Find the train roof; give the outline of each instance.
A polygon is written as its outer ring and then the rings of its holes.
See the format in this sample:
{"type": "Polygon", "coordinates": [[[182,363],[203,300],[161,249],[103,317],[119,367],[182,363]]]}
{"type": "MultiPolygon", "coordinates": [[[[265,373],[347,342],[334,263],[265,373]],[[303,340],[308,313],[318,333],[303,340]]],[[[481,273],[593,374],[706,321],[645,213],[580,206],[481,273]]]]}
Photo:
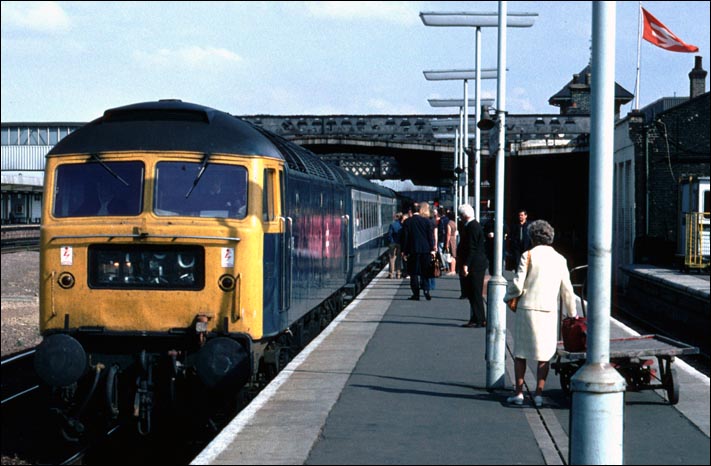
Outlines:
{"type": "Polygon", "coordinates": [[[300,146],[262,128],[254,126],[274,143],[282,153],[289,168],[293,170],[328,179],[346,186],[354,187],[362,190],[376,193],[390,197],[395,196],[394,192],[388,188],[372,183],[363,177],[350,173],[336,165],[325,162],[312,152],[300,146]]]}
{"type": "Polygon", "coordinates": [[[268,156],[283,159],[279,150],[265,137],[250,124],[224,112],[207,107],[178,100],[160,100],[162,101],[140,103],[106,110],[103,116],[83,126],[64,138],[50,151],[47,155],[77,154],[125,151],[193,151],[203,153],[227,153],[268,156]]]}
{"type": "Polygon", "coordinates": [[[96,154],[104,152],[143,151],[184,151],[204,153],[219,153],[267,156],[285,160],[289,169],[343,184],[386,195],[393,195],[391,190],[374,184],[361,177],[349,173],[339,167],[326,163],[306,149],[260,127],[229,114],[212,108],[176,100],[159,100],[161,101],[140,103],[106,110],[103,116],[81,127],[64,138],[49,152],[48,156],[76,154],[96,154]]]}

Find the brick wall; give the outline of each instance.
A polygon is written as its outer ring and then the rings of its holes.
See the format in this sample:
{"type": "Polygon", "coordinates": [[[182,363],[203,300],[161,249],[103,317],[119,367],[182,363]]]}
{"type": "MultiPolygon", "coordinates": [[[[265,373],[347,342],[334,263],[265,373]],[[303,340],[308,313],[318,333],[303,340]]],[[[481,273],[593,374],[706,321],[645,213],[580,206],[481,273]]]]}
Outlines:
{"type": "Polygon", "coordinates": [[[678,194],[679,178],[691,176],[709,176],[711,156],[709,141],[709,92],[659,114],[654,120],[638,125],[630,125],[630,136],[635,145],[636,159],[636,225],[637,237],[635,251],[635,262],[668,265],[673,264],[678,230],[678,194]]]}

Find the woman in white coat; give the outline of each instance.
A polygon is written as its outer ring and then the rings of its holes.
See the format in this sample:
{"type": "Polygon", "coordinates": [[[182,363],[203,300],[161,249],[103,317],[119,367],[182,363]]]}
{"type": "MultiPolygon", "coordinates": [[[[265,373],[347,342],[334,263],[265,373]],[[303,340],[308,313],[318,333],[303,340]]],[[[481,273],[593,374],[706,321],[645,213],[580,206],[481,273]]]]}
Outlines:
{"type": "Polygon", "coordinates": [[[559,316],[558,312],[559,302],[570,316],[576,316],[576,303],[566,259],[551,247],[554,237],[554,230],[549,223],[542,219],[529,224],[528,232],[532,242],[533,248],[523,253],[513,279],[508,285],[504,301],[519,297],[516,313],[514,335],[515,395],[507,399],[508,403],[519,405],[523,404],[523,385],[527,359],[537,360],[537,386],[533,400],[536,407],[542,406],[542,393],[549,370],[549,362],[556,351],[559,316]]]}

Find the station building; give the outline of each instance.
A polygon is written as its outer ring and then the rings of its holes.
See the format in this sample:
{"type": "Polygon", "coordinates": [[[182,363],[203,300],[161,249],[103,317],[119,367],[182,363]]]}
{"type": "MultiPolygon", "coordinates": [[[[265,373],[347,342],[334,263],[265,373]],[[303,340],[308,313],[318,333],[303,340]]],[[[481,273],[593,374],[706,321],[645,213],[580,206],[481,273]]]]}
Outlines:
{"type": "Polygon", "coordinates": [[[1,123],[1,151],[2,183],[0,207],[2,224],[36,224],[40,223],[45,156],[57,142],[84,123],[50,123],[22,122],[20,123],[1,123]]]}

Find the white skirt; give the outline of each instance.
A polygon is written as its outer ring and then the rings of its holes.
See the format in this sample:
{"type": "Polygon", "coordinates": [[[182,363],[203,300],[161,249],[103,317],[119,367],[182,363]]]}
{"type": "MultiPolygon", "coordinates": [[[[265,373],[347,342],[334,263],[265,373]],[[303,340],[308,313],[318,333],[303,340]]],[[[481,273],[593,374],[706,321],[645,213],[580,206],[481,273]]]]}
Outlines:
{"type": "Polygon", "coordinates": [[[554,355],[557,348],[558,316],[558,311],[551,312],[518,308],[516,312],[514,335],[514,357],[523,359],[539,361],[549,361],[554,355]]]}

